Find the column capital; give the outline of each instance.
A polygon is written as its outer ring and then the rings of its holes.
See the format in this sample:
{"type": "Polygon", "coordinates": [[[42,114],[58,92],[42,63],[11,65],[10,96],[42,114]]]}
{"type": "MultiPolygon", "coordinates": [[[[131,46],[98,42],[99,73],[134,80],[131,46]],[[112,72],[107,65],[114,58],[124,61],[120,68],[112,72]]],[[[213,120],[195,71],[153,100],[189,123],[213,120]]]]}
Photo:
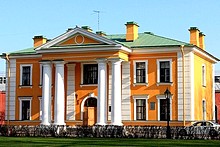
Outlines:
{"type": "Polygon", "coordinates": [[[107,59],[105,58],[97,58],[96,61],[98,63],[106,63],[107,61],[107,59]]]}
{"type": "Polygon", "coordinates": [[[52,63],[57,64],[65,64],[65,61],[61,59],[57,60],[53,60],[52,63]]]}
{"type": "Polygon", "coordinates": [[[49,64],[51,64],[51,61],[49,60],[43,60],[39,61],[39,63],[44,65],[49,64]]]}
{"type": "Polygon", "coordinates": [[[120,58],[111,58],[107,60],[115,64],[120,63],[125,60],[122,59],[120,58]]]}
{"type": "Polygon", "coordinates": [[[75,67],[77,65],[74,63],[69,63],[65,65],[68,67],[75,67]]]}

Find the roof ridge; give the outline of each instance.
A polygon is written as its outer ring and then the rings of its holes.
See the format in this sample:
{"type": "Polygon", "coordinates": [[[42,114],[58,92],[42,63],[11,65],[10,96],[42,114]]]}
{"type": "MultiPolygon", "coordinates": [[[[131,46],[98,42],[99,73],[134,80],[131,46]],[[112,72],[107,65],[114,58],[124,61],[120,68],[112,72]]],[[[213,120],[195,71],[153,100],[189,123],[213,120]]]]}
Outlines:
{"type": "Polygon", "coordinates": [[[191,44],[186,42],[175,39],[162,36],[154,34],[155,33],[142,33],[145,34],[155,36],[162,38],[167,39],[174,41],[180,42],[186,44],[191,45],[191,44]]]}

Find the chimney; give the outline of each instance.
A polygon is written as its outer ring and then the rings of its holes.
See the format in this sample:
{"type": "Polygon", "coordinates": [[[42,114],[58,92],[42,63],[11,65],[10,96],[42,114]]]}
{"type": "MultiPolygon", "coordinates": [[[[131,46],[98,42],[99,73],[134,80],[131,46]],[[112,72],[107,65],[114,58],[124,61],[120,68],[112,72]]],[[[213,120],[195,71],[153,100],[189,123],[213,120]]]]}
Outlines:
{"type": "Polygon", "coordinates": [[[138,27],[139,27],[137,23],[133,21],[132,22],[128,22],[124,25],[126,25],[126,41],[133,41],[137,39],[138,37],[138,27]]]}
{"type": "Polygon", "coordinates": [[[102,36],[106,36],[106,33],[102,31],[97,31],[96,34],[102,36]]]}
{"type": "Polygon", "coordinates": [[[47,42],[47,38],[46,38],[41,35],[39,36],[34,36],[33,41],[34,39],[34,47],[37,47],[47,42]]]}
{"type": "Polygon", "coordinates": [[[189,32],[190,30],[190,44],[196,45],[196,46],[200,47],[199,39],[200,41],[199,36],[200,30],[196,27],[190,27],[189,32]]]}
{"type": "Polygon", "coordinates": [[[204,32],[200,32],[199,35],[199,47],[204,50],[205,50],[205,44],[204,37],[205,39],[205,34],[202,33],[204,32]]]}
{"type": "Polygon", "coordinates": [[[88,26],[82,26],[81,28],[86,30],[90,32],[94,31],[88,26]]]}

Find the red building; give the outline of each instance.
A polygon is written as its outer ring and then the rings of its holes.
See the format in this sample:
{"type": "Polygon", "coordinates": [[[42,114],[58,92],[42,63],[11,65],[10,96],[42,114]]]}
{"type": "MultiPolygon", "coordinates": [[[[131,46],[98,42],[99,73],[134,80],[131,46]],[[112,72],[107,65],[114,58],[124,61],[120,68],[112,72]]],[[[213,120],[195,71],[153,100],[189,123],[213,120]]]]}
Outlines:
{"type": "Polygon", "coordinates": [[[3,124],[4,124],[5,116],[5,91],[0,91],[0,125],[3,124]]]}
{"type": "Polygon", "coordinates": [[[217,123],[219,123],[220,125],[220,76],[215,76],[215,99],[216,103],[215,101],[216,105],[216,117],[217,123]]]}
{"type": "Polygon", "coordinates": [[[4,124],[5,116],[5,105],[6,97],[5,88],[6,80],[5,73],[1,72],[0,73],[0,125],[3,124],[4,124]]]}

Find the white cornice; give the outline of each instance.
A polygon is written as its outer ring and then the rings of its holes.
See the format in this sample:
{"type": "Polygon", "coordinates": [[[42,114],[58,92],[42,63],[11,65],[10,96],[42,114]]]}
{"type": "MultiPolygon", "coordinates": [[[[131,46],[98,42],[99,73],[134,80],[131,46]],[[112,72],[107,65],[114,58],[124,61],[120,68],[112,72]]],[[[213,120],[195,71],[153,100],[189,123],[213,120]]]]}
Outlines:
{"type": "MultiPolygon", "coordinates": [[[[180,51],[180,47],[151,47],[147,48],[133,48],[132,50],[132,54],[136,54],[137,52],[137,54],[152,53],[163,53],[178,52],[180,51]]],[[[188,51],[192,51],[197,53],[209,59],[215,63],[219,62],[218,61],[216,58],[207,52],[205,51],[200,51],[202,50],[198,48],[194,46],[195,47],[189,47],[187,46],[183,48],[185,49],[183,50],[188,51]]]]}
{"type": "Polygon", "coordinates": [[[97,46],[83,47],[74,47],[74,48],[70,46],[66,47],[54,47],[46,49],[38,50],[37,53],[59,53],[63,52],[61,53],[70,52],[80,52],[97,51],[107,51],[122,50],[127,52],[131,52],[131,49],[127,48],[123,46],[117,45],[116,46],[112,45],[99,45],[101,46],[95,45],[97,46]]]}
{"type": "Polygon", "coordinates": [[[200,51],[202,50],[196,47],[193,47],[192,50],[193,51],[207,58],[215,63],[219,62],[218,61],[215,57],[210,55],[207,53],[205,52],[207,51],[200,51]]]}
{"type": "Polygon", "coordinates": [[[40,54],[36,54],[38,55],[11,55],[9,56],[11,60],[12,59],[25,58],[34,58],[32,57],[36,58],[40,58],[43,56],[40,54]]]}

